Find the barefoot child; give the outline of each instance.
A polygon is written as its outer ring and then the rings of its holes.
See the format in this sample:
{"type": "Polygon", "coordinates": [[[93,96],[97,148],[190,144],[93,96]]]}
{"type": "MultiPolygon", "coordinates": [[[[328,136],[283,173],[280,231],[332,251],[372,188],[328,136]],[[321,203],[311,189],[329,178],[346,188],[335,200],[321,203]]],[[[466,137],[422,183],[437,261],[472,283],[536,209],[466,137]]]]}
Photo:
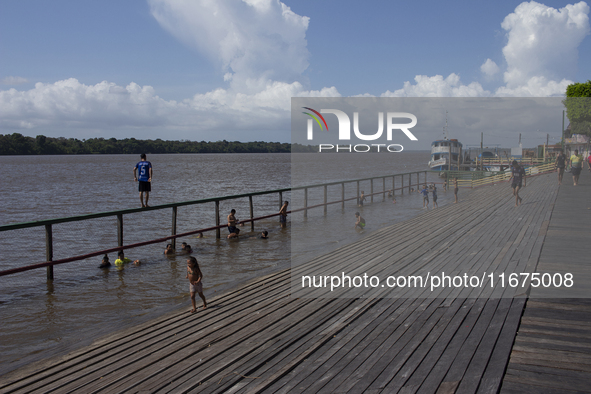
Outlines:
{"type": "Polygon", "coordinates": [[[356,212],[355,214],[356,220],[355,227],[353,228],[357,229],[358,226],[360,230],[363,230],[366,224],[365,219],[361,217],[359,212],[356,212]]]}
{"type": "Polygon", "coordinates": [[[188,278],[190,282],[190,292],[192,307],[191,313],[195,313],[197,309],[195,299],[195,293],[198,293],[200,297],[203,301],[203,309],[206,309],[207,306],[205,297],[203,293],[202,286],[202,280],[203,276],[198,264],[197,260],[194,256],[190,256],[187,261],[187,274],[186,278],[188,278]]]}

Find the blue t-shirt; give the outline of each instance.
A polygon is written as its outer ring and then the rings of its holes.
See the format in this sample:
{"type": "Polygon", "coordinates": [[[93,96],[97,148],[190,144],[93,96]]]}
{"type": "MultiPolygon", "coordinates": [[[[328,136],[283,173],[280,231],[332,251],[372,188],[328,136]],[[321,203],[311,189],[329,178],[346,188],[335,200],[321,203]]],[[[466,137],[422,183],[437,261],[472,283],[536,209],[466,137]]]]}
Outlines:
{"type": "Polygon", "coordinates": [[[424,188],[426,189],[421,190],[421,194],[425,197],[428,197],[428,189],[424,188]]]}
{"type": "Polygon", "coordinates": [[[149,173],[149,169],[152,168],[151,163],[148,161],[141,161],[136,164],[135,168],[138,169],[138,180],[141,181],[146,182],[148,181],[150,177],[149,173]]]}

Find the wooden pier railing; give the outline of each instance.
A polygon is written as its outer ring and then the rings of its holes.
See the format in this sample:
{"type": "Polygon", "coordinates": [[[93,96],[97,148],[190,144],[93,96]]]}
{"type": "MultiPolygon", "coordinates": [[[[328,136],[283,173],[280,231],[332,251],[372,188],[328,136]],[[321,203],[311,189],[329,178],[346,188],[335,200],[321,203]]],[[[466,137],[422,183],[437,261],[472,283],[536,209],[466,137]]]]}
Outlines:
{"type": "Polygon", "coordinates": [[[283,193],[298,190],[304,190],[304,200],[303,207],[292,209],[289,213],[302,211],[305,218],[309,209],[323,207],[326,215],[328,205],[340,203],[344,210],[346,201],[356,200],[360,194],[360,183],[370,181],[370,193],[365,194],[373,203],[374,197],[381,194],[383,201],[390,190],[394,194],[399,190],[403,195],[406,188],[409,193],[412,187],[418,188],[420,184],[426,184],[428,171],[418,171],[406,173],[386,175],[366,178],[339,181],[310,185],[218,197],[152,206],[145,208],[136,208],[69,217],[6,225],[0,226],[0,232],[4,232],[28,228],[45,227],[45,240],[46,258],[44,262],[0,271],[0,277],[34,269],[47,268],[47,279],[52,280],[54,275],[53,270],[54,265],[68,263],[119,251],[169,241],[176,247],[175,239],[209,231],[216,231],[216,239],[221,237],[220,230],[227,225],[221,223],[219,205],[220,201],[249,198],[249,219],[240,220],[245,223],[251,222],[251,231],[254,231],[254,221],[276,217],[283,202],[283,193]],[[106,217],[117,217],[117,247],[95,251],[82,255],[78,255],[58,260],[53,260],[54,252],[54,246],[53,225],[61,223],[77,222],[106,217]],[[124,227],[125,217],[140,212],[163,210],[170,209],[172,228],[170,236],[125,245],[124,240],[124,227]],[[215,225],[177,234],[177,207],[202,204],[215,203],[215,225]],[[253,197],[270,194],[278,194],[277,213],[256,217],[253,197]],[[308,194],[311,189],[323,189],[323,203],[308,206],[308,194]],[[333,201],[328,201],[328,187],[341,187],[341,198],[333,201]],[[355,184],[355,196],[346,195],[346,184],[355,184]],[[381,183],[381,190],[376,191],[381,183]],[[423,173],[423,182],[421,183],[421,175],[423,173]]]}

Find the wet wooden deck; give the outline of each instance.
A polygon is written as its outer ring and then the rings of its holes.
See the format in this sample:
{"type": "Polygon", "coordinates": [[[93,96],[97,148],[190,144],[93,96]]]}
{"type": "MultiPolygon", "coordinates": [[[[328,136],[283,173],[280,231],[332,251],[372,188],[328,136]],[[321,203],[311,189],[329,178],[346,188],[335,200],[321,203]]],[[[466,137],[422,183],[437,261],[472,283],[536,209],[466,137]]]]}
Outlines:
{"type": "MultiPolygon", "coordinates": [[[[364,272],[374,270],[382,275],[406,273],[424,267],[450,272],[460,266],[486,270],[518,272],[538,265],[552,220],[558,188],[553,174],[531,178],[522,193],[525,203],[516,209],[507,183],[479,189],[464,199],[460,191],[460,202],[426,212],[416,218],[373,233],[357,243],[349,245],[300,266],[253,280],[209,301],[208,309],[194,314],[174,313],[123,332],[117,332],[67,355],[20,369],[0,378],[0,393],[19,392],[93,393],[98,392],[176,393],[191,392],[260,392],[475,393],[520,392],[524,379],[540,383],[548,368],[563,381],[591,382],[589,367],[589,304],[584,301],[529,302],[522,320],[526,298],[499,298],[504,289],[485,290],[488,297],[472,298],[475,289],[442,289],[436,298],[290,298],[291,276],[311,275],[331,269],[364,272]],[[538,359],[553,355],[564,358],[564,364],[531,364],[529,354],[538,359]],[[582,365],[576,369],[562,368],[573,364],[582,365]]],[[[543,378],[555,382],[559,378],[543,378]]]]}

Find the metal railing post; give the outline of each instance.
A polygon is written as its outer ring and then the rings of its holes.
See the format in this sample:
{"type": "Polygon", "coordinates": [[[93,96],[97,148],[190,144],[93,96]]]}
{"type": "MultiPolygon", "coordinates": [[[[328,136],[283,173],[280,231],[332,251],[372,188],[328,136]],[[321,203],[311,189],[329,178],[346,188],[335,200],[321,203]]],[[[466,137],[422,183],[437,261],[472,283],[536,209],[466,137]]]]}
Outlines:
{"type": "MultiPolygon", "coordinates": [[[[216,226],[220,226],[219,204],[219,200],[216,200],[215,203],[215,212],[216,226]]],[[[219,239],[221,238],[220,227],[216,228],[216,238],[219,239]]]]}
{"type": "MultiPolygon", "coordinates": [[[[177,207],[175,206],[176,207],[172,207],[172,228],[171,235],[176,235],[177,231],[177,207]]],[[[175,249],[176,249],[176,238],[173,238],[171,241],[172,248],[175,249]]]]}
{"type": "MultiPolygon", "coordinates": [[[[46,242],[46,261],[53,261],[53,248],[52,227],[51,223],[46,225],[45,224],[46,242]]],[[[53,266],[46,266],[47,278],[49,280],[53,280],[54,277],[53,272],[53,266]]]]}

